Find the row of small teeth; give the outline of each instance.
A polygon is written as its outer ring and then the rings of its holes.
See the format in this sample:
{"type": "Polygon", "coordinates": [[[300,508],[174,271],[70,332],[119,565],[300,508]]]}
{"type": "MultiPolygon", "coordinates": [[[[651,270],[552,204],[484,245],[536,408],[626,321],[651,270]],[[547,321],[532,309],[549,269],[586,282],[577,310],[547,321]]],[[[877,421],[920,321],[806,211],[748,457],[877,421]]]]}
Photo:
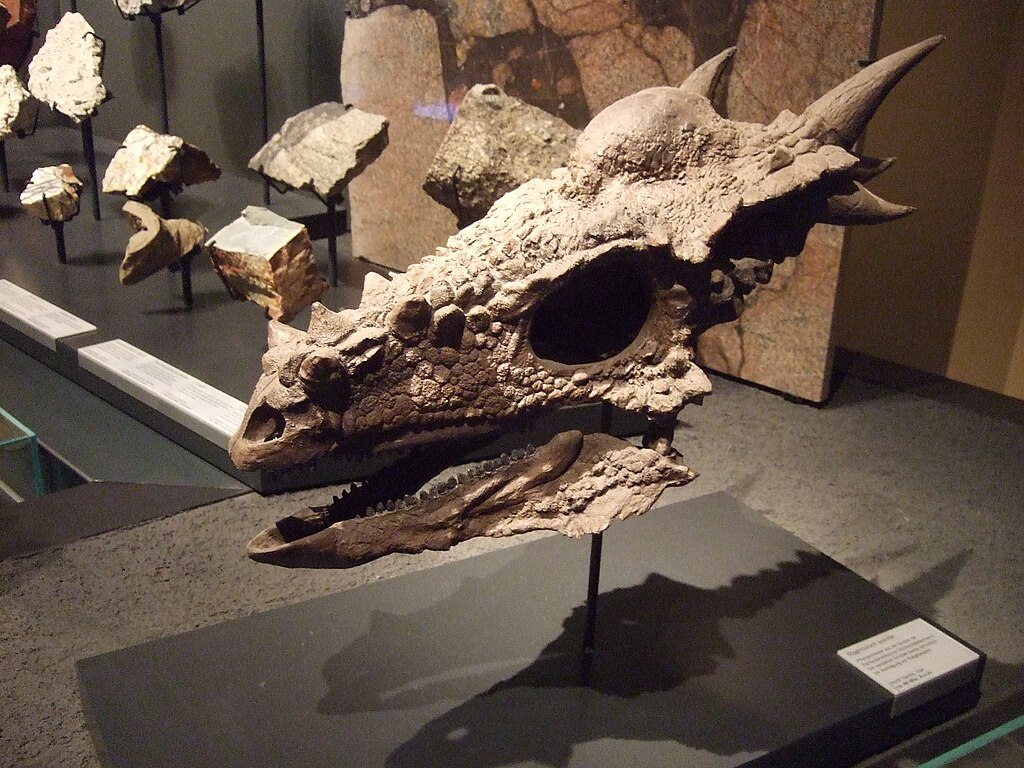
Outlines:
{"type": "Polygon", "coordinates": [[[497,470],[533,455],[536,449],[530,444],[524,448],[515,450],[510,453],[503,453],[500,457],[485,461],[437,483],[415,494],[407,495],[399,499],[380,502],[374,506],[366,508],[363,517],[377,516],[403,510],[437,498],[466,482],[478,479],[497,470]]]}

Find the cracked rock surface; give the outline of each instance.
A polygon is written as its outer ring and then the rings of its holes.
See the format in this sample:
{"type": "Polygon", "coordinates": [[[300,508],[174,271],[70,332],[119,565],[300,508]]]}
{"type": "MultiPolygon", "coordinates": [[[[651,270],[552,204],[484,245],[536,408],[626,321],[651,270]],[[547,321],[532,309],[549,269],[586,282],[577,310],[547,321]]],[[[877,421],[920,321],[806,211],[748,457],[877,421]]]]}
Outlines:
{"type": "Polygon", "coordinates": [[[129,239],[119,273],[120,282],[124,285],[132,285],[180,260],[204,242],[207,232],[204,226],[186,219],[163,219],[144,203],[129,200],[122,208],[123,214],[137,231],[129,239]]]}
{"type": "Polygon", "coordinates": [[[0,142],[21,130],[26,130],[32,125],[36,112],[36,107],[31,95],[22,83],[14,68],[9,65],[1,65],[0,70],[0,142]]]}
{"type": "Polygon", "coordinates": [[[44,44],[29,64],[28,89],[36,98],[78,123],[92,116],[107,97],[107,91],[101,77],[105,45],[82,14],[70,12],[65,14],[57,25],[47,33],[44,44]]]}
{"type": "Polygon", "coordinates": [[[213,264],[233,296],[252,301],[265,308],[272,319],[287,322],[319,298],[328,288],[318,269],[307,230],[304,226],[259,207],[250,206],[244,209],[241,216],[217,232],[207,243],[213,264]]]}
{"type": "Polygon", "coordinates": [[[295,189],[310,189],[323,199],[337,198],[351,180],[357,176],[382,153],[388,143],[388,120],[383,116],[369,113],[334,102],[326,102],[306,110],[288,119],[282,128],[250,159],[249,168],[273,180],[295,189]]]}
{"type": "Polygon", "coordinates": [[[33,173],[28,184],[20,196],[20,202],[27,212],[44,222],[62,222],[71,220],[79,212],[79,194],[83,183],[78,179],[70,165],[60,165],[37,168],[33,173]]]}
{"type": "Polygon", "coordinates": [[[102,183],[102,191],[106,193],[119,193],[131,197],[149,199],[165,191],[178,191],[184,187],[219,178],[221,172],[204,151],[173,135],[161,134],[144,125],[138,125],[128,134],[107,168],[102,183]]]}
{"type": "Polygon", "coordinates": [[[553,169],[564,165],[580,132],[563,120],[507,94],[494,84],[473,86],[461,102],[458,113],[428,170],[423,188],[434,199],[456,214],[461,228],[483,217],[497,199],[531,179],[547,177],[553,169]]]}

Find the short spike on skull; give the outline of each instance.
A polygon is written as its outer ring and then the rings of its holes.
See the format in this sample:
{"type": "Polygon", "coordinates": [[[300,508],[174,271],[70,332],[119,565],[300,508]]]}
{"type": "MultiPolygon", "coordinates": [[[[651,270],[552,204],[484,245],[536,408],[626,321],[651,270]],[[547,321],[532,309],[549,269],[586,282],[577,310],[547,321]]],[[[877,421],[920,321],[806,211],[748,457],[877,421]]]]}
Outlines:
{"type": "Polygon", "coordinates": [[[735,122],[717,115],[709,100],[732,54],[728,50],[696,70],[680,88],[649,88],[608,106],[584,130],[566,167],[503,196],[486,215],[401,275],[368,275],[359,308],[336,313],[315,304],[307,333],[272,323],[263,369],[244,420],[229,449],[242,469],[278,469],[330,454],[403,449],[412,455],[352,488],[331,504],[288,516],[253,539],[248,552],[255,559],[287,566],[348,567],[391,553],[443,549],[476,535],[503,536],[544,528],[576,536],[600,531],[615,520],[646,512],[666,487],[694,479],[671,442],[678,412],[712,391],[709,380],[693,361],[696,336],[707,327],[736,318],[747,294],[770,279],[774,264],[799,253],[814,223],[861,224],[889,221],[911,212],[871,194],[862,184],[887,169],[892,161],[859,157],[851,147],[889,90],[940,41],[935,37],[873,63],[796,115],[785,111],[769,125],[735,122]],[[466,451],[523,421],[561,408],[588,403],[605,403],[646,416],[650,425],[642,447],[602,434],[561,433],[546,445],[471,467],[462,477],[434,478],[451,460],[450,444],[466,451]]]}

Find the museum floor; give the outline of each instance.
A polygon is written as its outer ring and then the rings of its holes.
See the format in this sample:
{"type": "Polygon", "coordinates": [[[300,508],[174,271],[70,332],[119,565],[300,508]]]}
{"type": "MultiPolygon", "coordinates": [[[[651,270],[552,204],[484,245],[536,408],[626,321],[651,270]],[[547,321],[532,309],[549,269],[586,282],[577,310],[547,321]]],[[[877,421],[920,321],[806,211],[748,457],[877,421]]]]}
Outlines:
{"type": "MultiPolygon", "coordinates": [[[[702,407],[685,410],[675,442],[702,476],[688,487],[669,491],[661,504],[725,491],[988,653],[981,709],[1024,684],[1024,562],[1020,532],[1024,495],[1024,423],[981,407],[952,385],[889,389],[856,377],[843,377],[828,404],[815,408],[730,380],[715,378],[715,393],[702,407]]],[[[351,571],[293,572],[250,563],[242,552],[248,537],[290,508],[330,497],[332,488],[265,497],[249,493],[160,519],[0,562],[0,617],[4,637],[0,671],[5,690],[4,716],[0,728],[0,764],[7,766],[100,766],[83,714],[75,673],[76,660],[478,554],[496,547],[516,546],[517,541],[472,541],[444,554],[393,556],[351,571]]],[[[985,761],[987,765],[1018,765],[1024,745],[1004,740],[1013,762],[985,761]]],[[[889,768],[919,764],[903,755],[884,763],[889,768]]]]}

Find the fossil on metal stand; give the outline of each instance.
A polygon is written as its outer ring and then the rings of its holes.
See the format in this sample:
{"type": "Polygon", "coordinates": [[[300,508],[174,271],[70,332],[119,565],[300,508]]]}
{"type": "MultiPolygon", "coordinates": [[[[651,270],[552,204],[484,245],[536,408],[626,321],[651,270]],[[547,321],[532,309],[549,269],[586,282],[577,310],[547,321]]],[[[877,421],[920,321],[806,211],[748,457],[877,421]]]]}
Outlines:
{"type": "Polygon", "coordinates": [[[62,165],[37,168],[33,173],[29,182],[20,195],[20,201],[26,211],[51,227],[55,236],[58,260],[62,264],[67,262],[64,223],[74,218],[79,212],[81,183],[70,165],[62,165]]]}
{"type": "MultiPolygon", "coordinates": [[[[324,234],[328,242],[331,284],[338,286],[337,239],[339,235],[337,207],[349,182],[380,156],[388,144],[388,119],[335,102],[326,102],[303,111],[287,120],[282,127],[250,160],[249,168],[261,174],[265,180],[282,191],[289,189],[309,189],[326,205],[327,226],[324,234]]],[[[319,229],[312,220],[303,220],[309,228],[319,235],[319,229]]]]}
{"type": "Polygon", "coordinates": [[[350,567],[389,553],[444,549],[474,536],[506,536],[536,530],[555,530],[572,537],[600,533],[613,521],[648,512],[666,487],[687,483],[695,477],[672,442],[678,413],[711,393],[711,381],[694,362],[694,345],[701,331],[738,317],[747,295],[770,279],[773,265],[798,254],[815,222],[845,225],[890,222],[913,210],[876,197],[863,185],[892,164],[855,153],[853,146],[880,103],[901,78],[941,42],[937,36],[871,64],[797,114],[785,110],[769,124],[735,122],[718,115],[709,98],[731,54],[729,50],[700,66],[682,86],[649,88],[614,103],[597,115],[580,136],[565,168],[524,184],[497,201],[483,218],[451,237],[445,246],[390,279],[368,274],[359,308],[335,312],[315,304],[307,332],[271,322],[263,369],[242,425],[229,445],[232,458],[241,469],[283,469],[330,454],[393,450],[406,453],[391,467],[355,485],[329,505],[298,511],[254,537],[247,550],[254,559],[286,566],[350,567]],[[648,418],[642,448],[605,434],[564,433],[529,453],[471,468],[462,476],[435,476],[452,458],[442,445],[474,447],[483,438],[566,406],[603,402],[648,418]]]}
{"type": "Polygon", "coordinates": [[[92,118],[109,95],[102,79],[105,44],[85,18],[77,12],[69,12],[47,33],[44,44],[29,63],[28,89],[35,98],[68,117],[81,127],[83,149],[93,189],[93,217],[100,220],[99,193],[92,122],[92,118]]]}

